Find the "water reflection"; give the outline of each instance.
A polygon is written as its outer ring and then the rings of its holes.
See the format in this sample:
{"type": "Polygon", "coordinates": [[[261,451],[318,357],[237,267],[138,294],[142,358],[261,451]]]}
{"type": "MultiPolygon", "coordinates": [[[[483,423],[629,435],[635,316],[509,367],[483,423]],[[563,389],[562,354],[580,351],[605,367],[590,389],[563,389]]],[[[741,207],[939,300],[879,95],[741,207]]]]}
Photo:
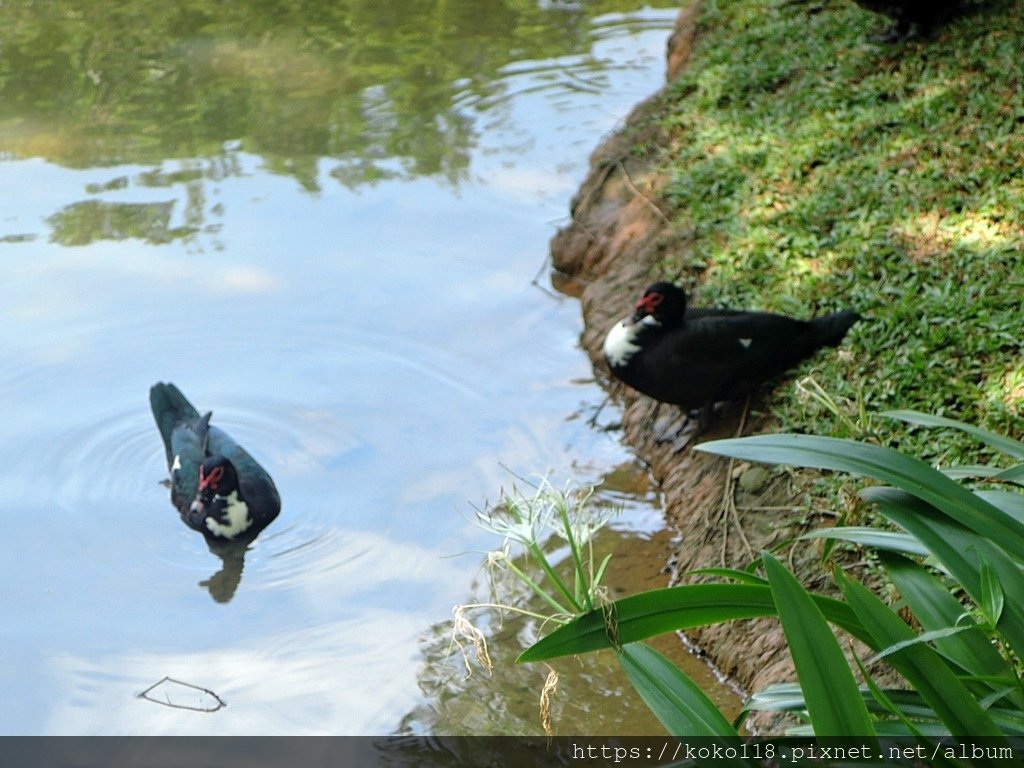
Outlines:
{"type": "Polygon", "coordinates": [[[5,8],[5,24],[0,33],[0,150],[18,157],[39,156],[74,167],[160,162],[169,157],[218,156],[226,139],[239,140],[247,151],[262,156],[269,171],[294,177],[306,190],[320,189],[319,158],[336,158],[331,176],[350,187],[419,175],[440,175],[454,183],[466,178],[480,130],[476,119],[503,120],[500,107],[518,98],[511,77],[529,67],[541,72],[548,88],[596,92],[607,86],[607,62],[596,61],[591,50],[595,37],[643,29],[649,19],[617,16],[592,29],[596,15],[635,10],[635,3],[617,0],[591,2],[513,3],[502,0],[458,0],[441,4],[413,1],[383,5],[369,0],[314,3],[292,1],[265,6],[215,6],[202,0],[151,6],[122,0],[104,3],[18,3],[5,8]],[[559,74],[546,62],[563,57],[559,74]]]}
{"type": "Polygon", "coordinates": [[[165,735],[185,732],[197,735],[262,735],[369,734],[381,732],[381,724],[416,702],[415,687],[407,684],[415,679],[416,663],[410,652],[422,627],[415,619],[397,611],[368,608],[359,616],[291,630],[269,631],[257,637],[232,637],[229,624],[219,624],[226,634],[219,647],[137,651],[85,655],[70,653],[55,655],[48,670],[62,696],[51,702],[45,720],[37,725],[47,733],[146,735],[165,735]],[[214,714],[156,706],[136,696],[165,675],[215,692],[227,705],[214,714]],[[382,654],[391,660],[384,675],[378,661],[382,654]],[[371,647],[362,641],[369,636],[375,641],[371,647]]]}
{"type": "Polygon", "coordinates": [[[598,136],[660,82],[665,34],[675,10],[594,16],[628,3],[455,3],[287,2],[258,7],[199,2],[148,5],[125,2],[77,4],[58,2],[5,5],[0,50],[0,181],[9,194],[0,223],[0,400],[6,405],[0,447],[0,516],[11,557],[0,564],[5,616],[1,686],[20,702],[0,715],[0,732],[29,734],[386,733],[423,702],[418,640],[465,598],[479,563],[452,555],[490,546],[466,519],[467,505],[491,498],[513,470],[600,478],[626,454],[613,438],[570,416],[600,400],[577,344],[579,308],[530,286],[598,136]],[[280,519],[244,552],[212,553],[167,504],[164,455],[145,400],[150,384],[172,378],[200,402],[219,404],[214,418],[270,470],[284,500],[280,519]],[[218,692],[229,706],[213,715],[158,708],[134,697],[164,675],[218,692]]]}
{"type": "Polygon", "coordinates": [[[199,586],[207,589],[215,602],[220,603],[227,603],[233,598],[241,581],[248,544],[238,543],[220,543],[207,541],[210,551],[222,561],[221,569],[208,578],[199,582],[199,586]]]}
{"type": "Polygon", "coordinates": [[[194,233],[195,230],[186,227],[170,228],[170,222],[174,201],[142,204],[110,203],[95,201],[85,201],[67,206],[49,219],[53,232],[50,239],[62,245],[82,245],[99,239],[122,240],[130,238],[137,238],[151,244],[159,244],[194,233]]]}
{"type": "MultiPolygon", "coordinates": [[[[133,238],[155,245],[181,239],[221,247],[217,237],[225,212],[217,187],[227,179],[263,171],[293,178],[305,191],[318,192],[330,181],[351,189],[428,175],[458,186],[470,180],[472,160],[491,135],[514,124],[512,113],[530,95],[541,94],[556,109],[569,109],[582,94],[599,98],[609,86],[609,72],[632,65],[596,55],[592,41],[665,25],[644,16],[607,16],[594,23],[596,14],[634,9],[632,3],[617,1],[523,5],[490,0],[485,11],[477,0],[433,4],[407,1],[382,10],[377,4],[355,1],[326,3],[313,15],[306,3],[287,12],[268,14],[254,8],[211,10],[206,2],[176,3],[174,9],[147,8],[122,0],[82,11],[77,3],[21,4],[6,9],[0,37],[0,158],[39,157],[68,167],[155,166],[84,185],[89,194],[112,199],[74,200],[46,213],[50,239],[64,246],[133,238]],[[145,195],[155,188],[174,192],[172,199],[145,195]]],[[[532,140],[527,129],[506,136],[505,153],[523,151],[532,140]]],[[[5,243],[35,238],[32,232],[2,233],[5,243]]]]}

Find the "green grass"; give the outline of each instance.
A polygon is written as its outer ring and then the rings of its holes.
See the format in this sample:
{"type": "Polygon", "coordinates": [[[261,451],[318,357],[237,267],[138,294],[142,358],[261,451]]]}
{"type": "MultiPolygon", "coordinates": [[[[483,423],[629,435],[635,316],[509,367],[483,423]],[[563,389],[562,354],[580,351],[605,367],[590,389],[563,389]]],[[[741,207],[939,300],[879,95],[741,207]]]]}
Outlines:
{"type": "MultiPolygon", "coordinates": [[[[820,354],[807,368],[824,390],[851,411],[908,408],[951,416],[1020,438],[1024,405],[1024,95],[1018,52],[1024,49],[1024,6],[998,1],[937,31],[930,40],[883,46],[868,40],[888,22],[844,0],[819,3],[752,0],[703,0],[697,52],[686,70],[669,88],[651,117],[669,138],[667,147],[637,149],[658,154],[658,172],[669,180],[662,192],[678,218],[696,231],[692,252],[673,255],[657,269],[697,288],[697,303],[765,309],[802,316],[852,306],[868,317],[851,334],[841,354],[820,354]]],[[[787,385],[778,388],[769,403],[785,430],[835,434],[837,421],[787,385]]],[[[905,430],[892,439],[913,453],[946,464],[978,460],[980,454],[963,435],[905,430]]]]}

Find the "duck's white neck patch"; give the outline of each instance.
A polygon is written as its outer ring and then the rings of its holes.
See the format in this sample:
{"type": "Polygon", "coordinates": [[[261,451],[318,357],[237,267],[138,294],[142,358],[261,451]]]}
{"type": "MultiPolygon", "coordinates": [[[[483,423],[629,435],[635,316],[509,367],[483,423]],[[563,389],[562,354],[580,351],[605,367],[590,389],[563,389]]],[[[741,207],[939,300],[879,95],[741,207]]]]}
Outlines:
{"type": "Polygon", "coordinates": [[[205,521],[207,527],[213,534],[228,538],[233,538],[247,529],[253,524],[248,512],[248,505],[238,497],[237,489],[226,497],[214,497],[225,499],[225,511],[228,523],[222,524],[211,517],[207,517],[205,521]]]}
{"type": "Polygon", "coordinates": [[[642,348],[636,339],[644,326],[656,326],[661,324],[653,316],[648,315],[635,323],[630,323],[628,318],[622,320],[614,325],[607,335],[603,347],[604,355],[611,366],[616,367],[626,366],[633,355],[642,348]]]}

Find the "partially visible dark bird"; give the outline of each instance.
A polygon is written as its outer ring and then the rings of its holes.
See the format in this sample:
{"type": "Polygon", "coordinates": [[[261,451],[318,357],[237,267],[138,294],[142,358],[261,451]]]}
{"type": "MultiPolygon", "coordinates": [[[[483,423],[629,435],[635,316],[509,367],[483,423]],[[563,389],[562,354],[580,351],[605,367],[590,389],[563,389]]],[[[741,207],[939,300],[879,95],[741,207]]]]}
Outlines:
{"type": "Polygon", "coordinates": [[[745,397],[762,383],[786,371],[825,346],[837,346],[851,326],[861,317],[849,310],[805,321],[771,313],[711,308],[687,309],[685,292],[673,283],[659,282],[648,287],[635,306],[633,314],[614,325],[605,338],[603,352],[612,373],[627,385],[661,402],[679,405],[688,409],[703,408],[700,427],[704,426],[714,403],[745,397]]]}
{"type": "Polygon", "coordinates": [[[945,20],[960,4],[963,0],[852,0],[858,5],[867,10],[888,16],[896,21],[896,26],[884,39],[892,41],[908,38],[915,27],[919,36],[927,36],[935,26],[945,20]]]}
{"type": "Polygon", "coordinates": [[[153,414],[164,443],[167,462],[171,475],[171,499],[187,526],[201,532],[210,543],[250,542],[278,516],[281,504],[278,492],[270,476],[251,456],[223,431],[210,425],[211,411],[201,415],[173,383],[157,383],[150,389],[150,402],[153,414]]]}

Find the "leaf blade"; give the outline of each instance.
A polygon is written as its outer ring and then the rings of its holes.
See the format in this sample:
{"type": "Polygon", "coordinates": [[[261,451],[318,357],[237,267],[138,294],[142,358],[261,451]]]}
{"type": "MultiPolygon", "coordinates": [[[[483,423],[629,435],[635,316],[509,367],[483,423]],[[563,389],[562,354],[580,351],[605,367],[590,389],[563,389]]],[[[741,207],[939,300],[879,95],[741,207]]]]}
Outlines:
{"type": "MultiPolygon", "coordinates": [[[[985,736],[998,737],[1003,734],[976,699],[933,649],[923,644],[916,643],[903,646],[887,656],[888,662],[905,677],[954,736],[985,736]]],[[[874,637],[876,643],[887,648],[915,639],[915,633],[894,612],[865,586],[844,576],[839,576],[840,587],[851,607],[874,637]]]]}
{"type": "Polygon", "coordinates": [[[997,539],[1002,547],[1024,561],[1024,525],[953,480],[921,461],[885,447],[843,439],[791,434],[761,435],[703,443],[694,449],[746,460],[793,465],[846,472],[870,477],[895,486],[926,502],[955,521],[977,533],[997,539]]]}
{"type": "Polygon", "coordinates": [[[670,734],[677,736],[704,737],[737,737],[737,732],[702,690],[676,666],[657,651],[642,643],[625,645],[618,654],[620,663],[637,692],[670,734]]]}
{"type": "Polygon", "coordinates": [[[973,426],[957,420],[925,413],[913,410],[899,409],[881,412],[881,415],[920,426],[952,428],[963,432],[996,449],[1003,453],[1018,459],[1024,459],[1024,444],[1011,438],[973,426]]]}
{"type": "MultiPolygon", "coordinates": [[[[668,632],[740,619],[756,618],[776,615],[775,603],[769,585],[731,584],[685,585],[646,592],[620,599],[605,609],[586,613],[554,630],[522,653],[517,662],[532,662],[619,646],[668,632]]],[[[870,639],[844,602],[826,596],[814,595],[814,600],[827,620],[867,643],[870,639]]]]}
{"type": "Polygon", "coordinates": [[[913,535],[926,546],[935,558],[979,605],[983,601],[980,560],[985,559],[996,570],[1003,590],[1007,597],[997,628],[1018,655],[1024,651],[1024,579],[1012,558],[986,538],[964,528],[921,500],[894,488],[872,487],[860,492],[862,498],[877,505],[880,512],[896,524],[913,535]]]}
{"type": "Polygon", "coordinates": [[[776,603],[780,619],[795,666],[815,735],[819,737],[848,735],[869,736],[874,734],[874,726],[851,670],[834,635],[808,592],[778,560],[766,553],[761,557],[776,603]]]}
{"type": "MultiPolygon", "coordinates": [[[[956,626],[965,609],[956,598],[923,567],[906,558],[885,553],[881,558],[882,566],[925,631],[936,632],[944,628],[956,626]]],[[[937,649],[969,674],[981,678],[1011,678],[1014,672],[982,631],[975,626],[967,628],[954,639],[935,639],[935,645],[937,649]]]]}

